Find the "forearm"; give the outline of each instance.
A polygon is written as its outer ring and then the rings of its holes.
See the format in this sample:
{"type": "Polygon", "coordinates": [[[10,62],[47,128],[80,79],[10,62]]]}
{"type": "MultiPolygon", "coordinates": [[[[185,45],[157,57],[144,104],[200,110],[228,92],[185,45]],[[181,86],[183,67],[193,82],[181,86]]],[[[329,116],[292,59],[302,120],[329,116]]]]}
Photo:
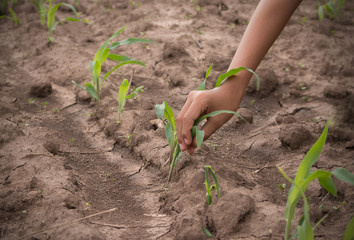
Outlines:
{"type": "MultiPolygon", "coordinates": [[[[261,0],[256,9],[252,17],[242,38],[235,54],[229,67],[229,69],[236,68],[242,66],[255,70],[258,66],[283,29],[302,0],[261,0]]],[[[247,71],[241,71],[238,75],[237,87],[246,88],[250,79],[253,75],[247,71]]]]}

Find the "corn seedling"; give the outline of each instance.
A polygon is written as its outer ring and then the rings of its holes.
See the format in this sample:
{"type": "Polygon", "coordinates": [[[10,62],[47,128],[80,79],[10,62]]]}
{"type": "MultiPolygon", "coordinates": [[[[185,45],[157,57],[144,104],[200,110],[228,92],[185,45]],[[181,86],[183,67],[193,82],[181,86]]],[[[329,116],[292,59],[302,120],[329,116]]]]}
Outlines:
{"type": "MultiPolygon", "coordinates": [[[[33,0],[33,2],[37,9],[40,15],[41,24],[43,25],[44,24],[46,19],[47,19],[47,25],[49,32],[48,42],[52,42],[54,39],[52,36],[56,26],[66,21],[75,22],[82,21],[88,23],[90,22],[86,19],[82,19],[76,18],[78,14],[74,6],[70,4],[64,3],[52,4],[53,0],[33,0]],[[75,18],[71,17],[67,17],[59,20],[60,21],[55,21],[55,14],[59,7],[62,7],[60,6],[65,6],[69,8],[74,12],[75,18]]],[[[75,2],[76,6],[79,2],[76,0],[75,2]]]]}
{"type": "Polygon", "coordinates": [[[318,5],[318,14],[319,20],[322,20],[324,17],[326,12],[328,16],[331,20],[337,19],[339,15],[339,13],[343,6],[346,2],[346,0],[331,0],[326,3],[322,5],[318,5]]]}
{"type": "Polygon", "coordinates": [[[11,16],[4,15],[0,16],[0,19],[8,19],[14,22],[15,24],[20,25],[21,23],[15,12],[11,9],[13,8],[9,8],[9,13],[10,11],[11,16]]]}
{"type": "Polygon", "coordinates": [[[122,45],[125,45],[137,43],[153,43],[153,41],[147,39],[137,38],[130,38],[120,41],[115,42],[109,45],[110,41],[114,38],[118,36],[126,27],[123,27],[104,42],[99,48],[96,53],[93,61],[90,61],[90,65],[91,83],[86,83],[82,86],[73,81],[72,82],[77,86],[82,89],[86,90],[92,98],[97,100],[98,104],[100,103],[100,92],[104,82],[110,74],[122,66],[128,64],[135,64],[145,66],[143,62],[136,60],[126,56],[121,55],[111,54],[110,51],[113,50],[122,45]],[[118,62],[118,64],[111,70],[104,75],[101,80],[101,65],[108,59],[118,62]]]}
{"type": "MultiPolygon", "coordinates": [[[[301,163],[299,167],[294,180],[290,179],[279,166],[278,169],[286,180],[290,182],[292,185],[289,191],[285,214],[286,223],[285,240],[289,239],[291,224],[294,214],[296,205],[300,197],[302,197],[304,202],[304,215],[300,220],[296,230],[293,236],[297,236],[299,240],[310,240],[314,238],[313,231],[318,224],[314,227],[310,226],[309,206],[305,194],[307,188],[311,181],[318,179],[321,186],[330,193],[335,196],[337,195],[337,190],[335,185],[331,178],[332,175],[339,180],[347,182],[354,185],[354,175],[343,168],[338,168],[331,172],[320,169],[313,172],[311,170],[312,165],[316,162],[319,157],[326,140],[328,129],[328,123],[327,123],[320,137],[308,152],[301,163]]],[[[324,218],[319,221],[322,221],[325,217],[324,218]]]]}
{"type": "Polygon", "coordinates": [[[216,191],[218,199],[220,196],[220,188],[218,179],[215,173],[211,167],[212,166],[205,166],[205,184],[207,193],[206,194],[206,201],[209,206],[212,202],[212,195],[211,191],[214,190],[216,191]],[[214,181],[214,184],[210,186],[210,182],[209,175],[210,173],[214,181]]]}
{"type": "MultiPolygon", "coordinates": [[[[175,119],[173,112],[170,106],[169,106],[165,100],[162,104],[156,104],[155,107],[156,113],[159,119],[166,120],[165,134],[169,144],[170,150],[170,168],[169,172],[168,181],[172,180],[171,179],[172,173],[175,166],[182,153],[179,146],[177,139],[177,133],[175,119]]],[[[192,137],[196,139],[197,144],[197,148],[200,148],[203,142],[204,138],[204,132],[198,126],[201,122],[207,118],[215,116],[224,113],[234,114],[244,120],[245,120],[241,115],[236,112],[227,110],[222,110],[218,111],[212,112],[201,117],[196,120],[195,121],[191,131],[192,131],[192,137]]],[[[229,77],[234,75],[243,70],[248,70],[256,76],[257,80],[257,90],[259,87],[259,76],[250,69],[243,67],[238,68],[229,70],[228,72],[220,75],[217,80],[215,87],[219,87],[221,83],[229,77]]],[[[210,65],[206,73],[205,80],[198,86],[197,90],[205,90],[205,82],[211,71],[212,65],[210,65]]]]}
{"type": "Polygon", "coordinates": [[[135,88],[131,94],[127,95],[130,88],[131,83],[133,78],[134,73],[134,69],[129,82],[127,79],[125,79],[123,80],[119,88],[118,97],[118,111],[117,124],[120,124],[120,116],[123,110],[126,100],[128,100],[136,97],[138,93],[143,91],[144,86],[140,86],[137,88],[135,88]]]}

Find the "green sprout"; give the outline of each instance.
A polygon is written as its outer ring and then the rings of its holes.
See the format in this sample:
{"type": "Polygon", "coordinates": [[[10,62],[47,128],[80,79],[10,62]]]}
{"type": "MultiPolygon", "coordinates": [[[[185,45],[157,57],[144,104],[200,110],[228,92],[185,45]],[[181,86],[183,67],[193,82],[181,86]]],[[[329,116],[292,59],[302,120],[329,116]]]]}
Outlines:
{"type": "Polygon", "coordinates": [[[11,16],[4,15],[0,16],[0,19],[8,19],[14,22],[15,24],[20,25],[21,23],[15,12],[11,9],[13,8],[9,8],[9,9],[11,16]]]}
{"type": "Polygon", "coordinates": [[[127,95],[127,94],[131,85],[134,73],[134,69],[129,82],[127,79],[125,79],[123,80],[119,88],[118,97],[118,111],[117,124],[120,124],[120,116],[123,110],[126,100],[128,100],[132,98],[135,98],[139,92],[143,92],[143,90],[144,86],[140,86],[134,89],[132,94],[127,95]]]}
{"type": "MultiPolygon", "coordinates": [[[[47,25],[49,32],[48,42],[52,42],[54,39],[52,36],[56,26],[66,21],[76,22],[81,21],[88,23],[89,23],[89,21],[85,19],[74,18],[72,17],[68,17],[58,20],[60,21],[55,21],[55,14],[59,7],[61,6],[65,6],[71,9],[77,18],[77,13],[75,7],[70,4],[64,3],[60,3],[52,5],[53,0],[33,0],[33,2],[37,9],[40,15],[41,22],[42,26],[45,22],[46,17],[47,19],[47,25]]],[[[79,2],[76,0],[75,2],[76,6],[79,2]]]]}
{"type": "Polygon", "coordinates": [[[328,16],[331,20],[337,19],[339,15],[339,13],[343,6],[346,2],[346,0],[329,0],[328,2],[322,5],[318,5],[318,14],[319,20],[322,20],[324,17],[326,12],[328,16]]]}
{"type": "Polygon", "coordinates": [[[115,42],[109,45],[109,42],[114,38],[118,36],[125,28],[125,26],[115,33],[102,44],[99,48],[96,53],[93,61],[90,61],[90,65],[91,83],[86,83],[82,86],[73,81],[72,82],[77,86],[82,89],[87,91],[92,98],[97,100],[98,104],[100,104],[100,93],[104,82],[110,74],[122,66],[128,64],[135,64],[143,66],[146,65],[142,62],[123,55],[118,55],[110,53],[111,50],[113,50],[122,45],[125,45],[137,43],[153,43],[153,41],[147,39],[137,38],[130,38],[120,41],[115,42]],[[111,70],[104,75],[101,80],[101,70],[102,64],[108,59],[118,62],[118,64],[111,70]]]}
{"type": "Polygon", "coordinates": [[[220,188],[218,179],[215,173],[211,167],[212,166],[205,166],[205,184],[207,193],[206,194],[206,201],[209,206],[212,202],[212,195],[211,191],[214,190],[216,191],[218,199],[220,196],[220,188]],[[210,186],[210,182],[209,175],[210,173],[214,181],[214,185],[210,186]]]}
{"type": "MultiPolygon", "coordinates": [[[[313,172],[311,170],[312,165],[318,160],[326,140],[328,129],[328,121],[320,137],[308,152],[301,163],[299,167],[294,180],[290,179],[280,167],[278,169],[286,180],[290,182],[292,185],[289,191],[285,214],[286,223],[285,240],[288,240],[290,232],[292,219],[293,219],[296,205],[300,197],[302,197],[304,201],[304,215],[300,220],[294,235],[298,237],[299,240],[309,240],[314,238],[313,231],[318,225],[317,223],[315,227],[311,227],[309,219],[309,206],[305,194],[307,188],[311,181],[318,179],[321,186],[330,193],[335,196],[337,195],[337,190],[335,185],[331,178],[332,175],[339,180],[350,183],[350,184],[354,185],[354,175],[345,169],[343,168],[338,168],[331,172],[320,169],[313,172]]],[[[322,221],[325,217],[324,218],[319,221],[322,221]]]]}

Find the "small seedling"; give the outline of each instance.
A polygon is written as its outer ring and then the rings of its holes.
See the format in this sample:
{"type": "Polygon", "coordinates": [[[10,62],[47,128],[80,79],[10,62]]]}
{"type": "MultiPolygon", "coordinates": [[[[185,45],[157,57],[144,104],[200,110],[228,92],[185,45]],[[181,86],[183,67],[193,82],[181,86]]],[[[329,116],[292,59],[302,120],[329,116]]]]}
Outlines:
{"type": "Polygon", "coordinates": [[[28,98],[28,103],[31,104],[33,104],[35,102],[34,98],[30,98],[29,100],[28,98]]]}
{"type": "Polygon", "coordinates": [[[340,10],[341,10],[343,6],[346,2],[346,0],[329,0],[328,2],[322,5],[318,5],[318,14],[319,20],[321,20],[325,17],[325,11],[326,13],[331,20],[334,20],[338,18],[340,10]]]}
{"type": "Polygon", "coordinates": [[[14,22],[15,24],[20,25],[21,23],[21,22],[14,11],[13,12],[12,8],[9,8],[9,13],[10,11],[11,16],[4,15],[0,16],[0,19],[8,19],[14,22]]]}
{"type": "Polygon", "coordinates": [[[139,92],[143,92],[143,90],[144,86],[140,86],[137,88],[135,88],[131,94],[127,95],[133,78],[134,73],[134,69],[133,71],[130,80],[124,79],[123,80],[119,88],[118,97],[118,112],[117,123],[120,124],[120,116],[123,110],[126,100],[128,100],[132,98],[136,98],[136,97],[139,92]]]}
{"type": "Polygon", "coordinates": [[[143,62],[137,60],[133,60],[132,58],[122,55],[111,54],[110,51],[113,50],[122,45],[125,45],[137,43],[153,43],[153,41],[147,39],[137,38],[130,38],[120,41],[115,42],[110,45],[108,44],[111,40],[119,35],[125,28],[125,26],[115,33],[102,44],[96,53],[93,61],[90,61],[90,65],[91,83],[87,83],[83,86],[79,85],[74,81],[72,81],[75,85],[82,89],[87,91],[92,98],[97,100],[98,104],[100,104],[100,93],[104,82],[110,74],[122,66],[128,64],[135,64],[145,66],[143,62]],[[104,75],[101,80],[101,68],[103,64],[108,58],[119,63],[111,70],[104,75]]]}
{"type": "Polygon", "coordinates": [[[218,199],[220,196],[220,188],[218,179],[215,173],[211,167],[212,166],[205,166],[205,184],[207,193],[206,194],[206,201],[209,206],[212,202],[212,195],[211,191],[214,190],[216,191],[218,199]],[[210,186],[210,182],[209,175],[210,173],[214,181],[214,184],[210,186]]]}
{"type": "MultiPolygon", "coordinates": [[[[45,22],[46,17],[47,19],[47,25],[49,32],[48,42],[52,42],[54,39],[52,36],[56,26],[66,21],[75,22],[82,21],[88,23],[89,23],[89,21],[85,19],[74,18],[72,17],[68,17],[58,20],[60,21],[55,21],[55,14],[59,7],[64,6],[65,6],[71,9],[77,18],[77,13],[75,7],[70,4],[64,3],[59,3],[52,6],[52,4],[53,0],[33,0],[33,2],[37,9],[40,15],[41,22],[42,26],[45,22]]],[[[79,2],[76,0],[75,2],[76,6],[79,2]]]]}
{"type": "Polygon", "coordinates": [[[313,172],[311,170],[312,165],[316,162],[319,157],[326,140],[328,129],[328,123],[327,123],[320,137],[306,155],[300,165],[297,172],[294,180],[288,177],[279,166],[278,169],[286,180],[290,182],[292,185],[289,191],[285,214],[286,223],[285,240],[288,240],[290,232],[292,219],[293,219],[296,205],[300,197],[302,197],[304,202],[304,215],[300,220],[295,233],[299,240],[310,240],[314,238],[313,231],[318,224],[314,227],[310,226],[309,206],[308,201],[305,195],[306,190],[311,181],[318,179],[321,186],[334,196],[337,196],[337,190],[335,185],[331,178],[332,175],[339,180],[347,182],[354,185],[354,175],[343,168],[338,168],[331,172],[320,169],[313,172]]]}

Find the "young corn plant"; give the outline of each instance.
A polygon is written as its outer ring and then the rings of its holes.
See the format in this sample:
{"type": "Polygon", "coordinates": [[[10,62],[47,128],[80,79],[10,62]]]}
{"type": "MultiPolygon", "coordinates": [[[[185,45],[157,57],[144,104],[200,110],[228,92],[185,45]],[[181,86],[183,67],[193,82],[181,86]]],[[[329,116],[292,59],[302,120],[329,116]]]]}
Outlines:
{"type": "MultiPolygon", "coordinates": [[[[177,139],[177,133],[175,119],[173,112],[170,106],[169,106],[165,100],[162,104],[156,104],[155,107],[156,113],[158,118],[166,121],[165,132],[166,137],[168,141],[170,149],[170,156],[169,158],[170,162],[170,166],[168,178],[168,181],[170,181],[172,176],[173,170],[182,153],[179,146],[177,139]]],[[[244,120],[245,120],[241,115],[236,112],[227,110],[221,110],[219,111],[215,111],[200,117],[195,121],[193,126],[191,130],[192,132],[192,137],[196,139],[197,147],[200,148],[203,142],[204,138],[204,131],[199,128],[200,123],[207,118],[215,116],[224,113],[234,114],[244,120]]],[[[221,74],[217,80],[215,87],[218,87],[223,81],[229,77],[234,75],[243,70],[248,70],[256,76],[257,80],[257,89],[259,85],[259,76],[250,69],[243,67],[238,68],[229,70],[227,73],[221,74]]],[[[205,81],[209,75],[212,67],[212,64],[208,69],[205,79],[201,85],[199,85],[198,90],[205,90],[205,81]]]]}
{"type": "MultiPolygon", "coordinates": [[[[75,22],[82,21],[88,23],[89,23],[89,21],[85,19],[81,19],[77,18],[78,15],[76,10],[74,6],[70,4],[64,3],[62,3],[52,4],[53,0],[33,0],[33,3],[36,7],[40,15],[41,23],[43,25],[47,19],[47,25],[49,33],[48,41],[50,42],[54,41],[54,37],[52,37],[52,36],[57,25],[62,23],[66,21],[75,22]],[[62,7],[60,6],[65,6],[69,8],[74,12],[75,18],[71,17],[67,17],[59,20],[60,21],[55,21],[55,14],[59,7],[62,7]]],[[[75,3],[77,6],[78,1],[76,0],[75,3]]]]}
{"type": "Polygon", "coordinates": [[[205,184],[207,193],[206,194],[206,201],[208,205],[211,205],[212,201],[212,192],[210,191],[214,190],[216,191],[218,199],[220,196],[220,187],[218,179],[214,171],[211,167],[212,166],[205,166],[205,184]],[[209,175],[210,173],[213,179],[214,183],[214,184],[210,186],[210,182],[209,175]]]}
{"type": "MultiPolygon", "coordinates": [[[[309,205],[305,195],[306,190],[311,181],[318,179],[321,186],[334,196],[337,196],[337,190],[335,185],[331,178],[332,175],[339,180],[347,182],[354,185],[354,175],[343,168],[338,168],[331,172],[320,169],[313,172],[311,170],[312,165],[317,161],[325,143],[328,130],[328,123],[327,123],[320,137],[305,156],[299,167],[294,180],[288,177],[284,171],[279,166],[278,169],[285,179],[291,183],[292,185],[289,191],[285,214],[286,223],[285,236],[285,240],[289,239],[291,224],[294,214],[296,205],[301,196],[304,202],[304,212],[303,216],[300,220],[295,232],[293,236],[300,240],[309,240],[314,239],[313,231],[318,225],[312,227],[310,224],[309,205]]],[[[326,217],[326,216],[319,221],[321,222],[326,217]]]]}
{"type": "Polygon", "coordinates": [[[143,92],[143,90],[144,86],[140,86],[132,90],[134,91],[131,94],[127,95],[129,91],[133,77],[134,73],[134,69],[129,82],[127,79],[123,79],[123,80],[119,88],[118,97],[118,109],[117,124],[120,124],[120,117],[124,107],[126,100],[128,100],[137,96],[139,92],[143,92]]]}
{"type": "Polygon", "coordinates": [[[99,105],[100,103],[100,94],[103,84],[109,75],[124,65],[131,64],[135,64],[143,66],[146,65],[142,62],[123,55],[118,55],[110,53],[110,51],[115,49],[120,46],[125,45],[137,43],[153,43],[153,41],[147,39],[137,38],[130,38],[120,41],[114,42],[111,44],[109,44],[111,40],[119,35],[126,28],[124,27],[116,32],[101,45],[97,51],[93,60],[94,61],[90,61],[90,65],[91,83],[87,83],[83,86],[79,85],[74,81],[72,81],[75,85],[82,89],[87,91],[91,97],[96,100],[99,105]],[[116,66],[108,72],[101,78],[101,70],[103,63],[108,59],[109,59],[117,62],[116,66]]]}
{"type": "Polygon", "coordinates": [[[324,17],[326,12],[328,16],[331,20],[334,20],[338,18],[340,10],[341,10],[343,6],[346,2],[346,0],[331,0],[326,3],[322,5],[318,5],[318,14],[319,20],[322,20],[324,17]]]}
{"type": "Polygon", "coordinates": [[[13,12],[12,8],[10,8],[8,9],[11,15],[11,16],[4,15],[0,16],[0,19],[8,19],[14,22],[15,24],[20,25],[21,23],[21,22],[14,11],[13,12]]]}

